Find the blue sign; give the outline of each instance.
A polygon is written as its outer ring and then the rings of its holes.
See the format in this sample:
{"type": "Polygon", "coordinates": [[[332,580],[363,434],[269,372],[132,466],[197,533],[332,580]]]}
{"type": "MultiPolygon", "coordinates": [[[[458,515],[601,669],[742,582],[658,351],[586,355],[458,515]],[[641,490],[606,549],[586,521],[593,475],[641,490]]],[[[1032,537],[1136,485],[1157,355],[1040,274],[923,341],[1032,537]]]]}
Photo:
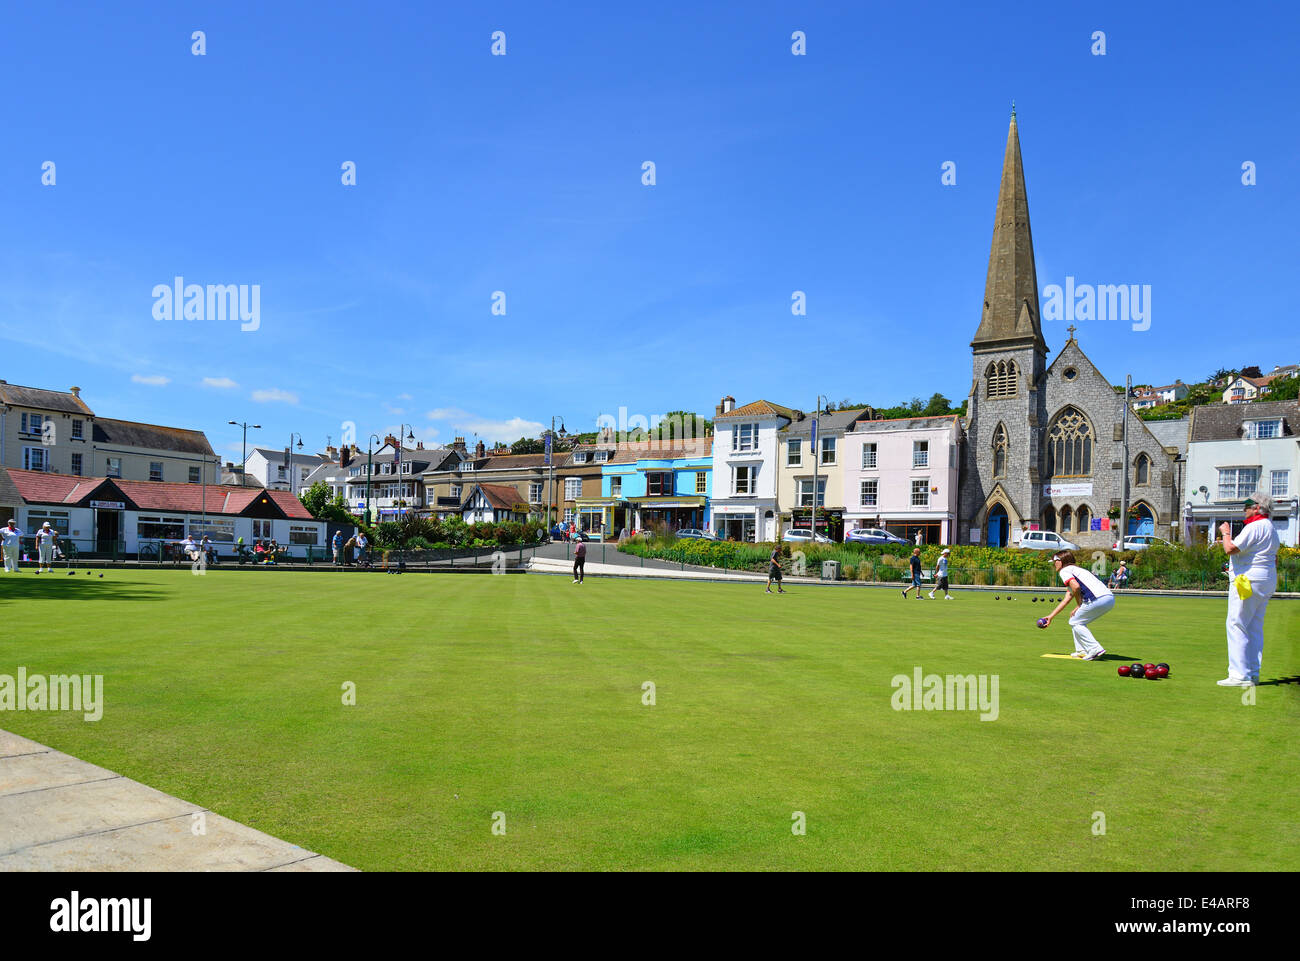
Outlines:
{"type": "Polygon", "coordinates": [[[545,466],[551,466],[552,450],[552,435],[548,433],[545,439],[545,466]]]}
{"type": "Polygon", "coordinates": [[[812,421],[811,428],[811,439],[812,445],[815,449],[817,438],[817,431],[818,421],[816,418],[812,421]]]}

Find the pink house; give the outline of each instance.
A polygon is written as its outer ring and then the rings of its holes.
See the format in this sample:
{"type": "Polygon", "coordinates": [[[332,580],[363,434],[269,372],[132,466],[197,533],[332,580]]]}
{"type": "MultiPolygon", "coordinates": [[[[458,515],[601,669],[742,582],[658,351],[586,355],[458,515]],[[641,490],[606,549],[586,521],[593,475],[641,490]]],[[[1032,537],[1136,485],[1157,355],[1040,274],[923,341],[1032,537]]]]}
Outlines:
{"type": "Polygon", "coordinates": [[[912,541],[920,531],[923,543],[957,543],[957,529],[959,445],[963,434],[959,416],[955,415],[858,422],[844,436],[843,497],[846,532],[854,528],[881,528],[912,541]]]}

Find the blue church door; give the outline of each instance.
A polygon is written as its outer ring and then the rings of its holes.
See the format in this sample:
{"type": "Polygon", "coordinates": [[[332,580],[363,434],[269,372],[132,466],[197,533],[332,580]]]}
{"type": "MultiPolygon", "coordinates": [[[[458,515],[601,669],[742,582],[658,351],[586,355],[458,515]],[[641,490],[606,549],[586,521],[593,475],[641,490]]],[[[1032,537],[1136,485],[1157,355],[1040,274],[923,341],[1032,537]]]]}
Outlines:
{"type": "Polygon", "coordinates": [[[1148,507],[1143,502],[1135,506],[1139,517],[1130,517],[1128,521],[1128,536],[1139,535],[1152,535],[1154,531],[1154,519],[1148,507]]]}
{"type": "Polygon", "coordinates": [[[1006,547],[1009,533],[1009,521],[1005,508],[1000,504],[996,504],[989,511],[987,523],[987,545],[994,547],[1006,547]]]}

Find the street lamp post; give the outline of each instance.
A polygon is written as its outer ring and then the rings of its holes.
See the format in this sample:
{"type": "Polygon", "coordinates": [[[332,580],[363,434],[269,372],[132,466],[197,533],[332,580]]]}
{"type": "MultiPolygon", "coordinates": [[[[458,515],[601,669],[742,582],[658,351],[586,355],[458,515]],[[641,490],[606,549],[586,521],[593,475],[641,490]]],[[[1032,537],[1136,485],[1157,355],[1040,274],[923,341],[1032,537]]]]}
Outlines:
{"type": "Polygon", "coordinates": [[[292,459],[293,457],[293,448],[294,438],[297,437],[298,441],[297,445],[300,450],[303,446],[302,435],[296,432],[291,432],[290,442],[287,448],[288,454],[286,466],[289,492],[293,495],[295,488],[292,459]]]}
{"type": "Polygon", "coordinates": [[[811,431],[811,438],[810,451],[813,461],[814,473],[812,491],[812,507],[810,524],[812,543],[816,544],[816,520],[818,485],[818,477],[819,455],[817,434],[822,400],[830,401],[825,395],[818,395],[811,431]]]}
{"type": "MultiPolygon", "coordinates": [[[[406,430],[406,439],[414,443],[413,426],[404,423],[399,425],[398,440],[395,462],[396,468],[395,473],[397,477],[396,481],[398,494],[398,505],[402,504],[404,500],[401,493],[403,486],[401,475],[401,465],[403,457],[403,430],[406,430]]],[[[398,506],[398,513],[399,518],[404,512],[404,507],[398,506]]]]}
{"type": "Polygon", "coordinates": [[[228,424],[241,427],[243,432],[241,471],[241,487],[246,486],[246,447],[247,431],[250,426],[254,429],[261,429],[261,425],[251,424],[244,422],[240,423],[233,420],[228,421],[228,424]]]}
{"type": "MultiPolygon", "coordinates": [[[[546,457],[548,472],[548,490],[547,499],[548,515],[547,519],[553,522],[548,528],[553,527],[556,520],[550,517],[554,510],[554,454],[555,422],[558,416],[551,416],[551,427],[545,443],[546,449],[546,457]]],[[[560,437],[566,433],[563,421],[563,416],[558,417],[561,422],[560,437]]]]}
{"type": "Polygon", "coordinates": [[[371,526],[371,508],[370,510],[373,461],[373,444],[377,443],[382,444],[376,433],[371,433],[368,443],[368,450],[366,492],[366,496],[364,516],[366,527],[371,526]]]}

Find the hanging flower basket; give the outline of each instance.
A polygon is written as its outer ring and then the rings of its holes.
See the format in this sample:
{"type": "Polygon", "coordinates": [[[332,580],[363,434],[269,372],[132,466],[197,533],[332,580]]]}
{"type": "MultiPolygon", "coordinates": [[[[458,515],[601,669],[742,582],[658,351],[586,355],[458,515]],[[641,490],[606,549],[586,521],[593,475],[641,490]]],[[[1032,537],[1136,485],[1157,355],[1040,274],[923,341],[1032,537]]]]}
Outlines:
{"type": "Polygon", "coordinates": [[[1112,519],[1118,519],[1120,515],[1120,507],[1113,506],[1107,512],[1108,516],[1112,519]]]}

